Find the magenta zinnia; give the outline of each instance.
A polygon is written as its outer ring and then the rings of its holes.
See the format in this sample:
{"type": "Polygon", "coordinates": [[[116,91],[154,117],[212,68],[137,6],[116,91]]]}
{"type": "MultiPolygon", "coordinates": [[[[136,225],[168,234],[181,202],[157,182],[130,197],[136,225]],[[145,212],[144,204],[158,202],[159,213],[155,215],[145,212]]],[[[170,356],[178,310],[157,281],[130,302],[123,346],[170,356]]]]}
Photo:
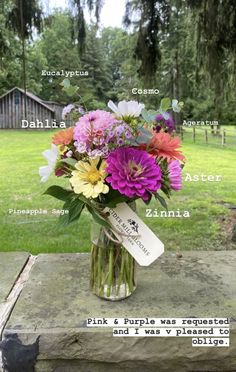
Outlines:
{"type": "Polygon", "coordinates": [[[168,164],[169,176],[171,190],[172,189],[176,191],[180,190],[182,187],[182,182],[181,184],[182,179],[181,174],[181,167],[178,161],[179,160],[173,160],[168,164]]]}
{"type": "Polygon", "coordinates": [[[155,192],[161,188],[161,179],[162,175],[160,167],[156,163],[154,158],[144,151],[132,148],[119,148],[108,155],[107,162],[108,165],[106,171],[109,175],[106,179],[107,182],[111,184],[112,188],[119,191],[121,194],[130,198],[139,197],[146,201],[149,197],[149,193],[155,192]]]}

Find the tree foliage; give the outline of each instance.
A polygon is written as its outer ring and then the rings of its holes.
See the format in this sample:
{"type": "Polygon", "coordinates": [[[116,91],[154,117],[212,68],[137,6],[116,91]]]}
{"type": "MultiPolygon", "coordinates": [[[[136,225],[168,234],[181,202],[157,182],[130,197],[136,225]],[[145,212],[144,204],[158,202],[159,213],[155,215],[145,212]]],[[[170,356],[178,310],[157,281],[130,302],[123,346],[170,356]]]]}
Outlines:
{"type": "MultiPolygon", "coordinates": [[[[221,119],[225,122],[234,122],[236,113],[235,70],[235,7],[232,0],[218,1],[204,0],[195,1],[187,0],[149,1],[133,0],[127,2],[125,24],[131,28],[98,28],[97,21],[90,25],[84,24],[84,43],[82,52],[77,50],[80,42],[78,34],[72,38],[72,28],[78,20],[74,6],[66,11],[55,11],[44,18],[42,32],[32,39],[25,39],[26,70],[27,89],[46,100],[52,100],[63,103],[79,100],[81,95],[88,109],[105,108],[108,100],[136,99],[143,102],[153,109],[157,107],[162,97],[169,96],[185,101],[184,118],[196,120],[217,120],[221,119]],[[89,76],[73,76],[70,82],[80,88],[71,98],[61,88],[60,84],[66,76],[57,76],[41,75],[42,70],[53,71],[88,71],[89,76]],[[161,90],[159,95],[135,95],[131,92],[134,87],[142,89],[148,88],[161,90]]],[[[21,64],[22,54],[18,34],[13,27],[6,28],[6,20],[11,13],[14,1],[10,0],[0,10],[0,94],[16,85],[21,85],[21,64]]],[[[98,21],[102,2],[72,0],[84,10],[86,5],[96,16],[98,21]]]]}
{"type": "Polygon", "coordinates": [[[9,10],[6,15],[6,25],[10,28],[21,37],[25,39],[31,37],[33,27],[40,30],[41,26],[42,14],[42,10],[39,4],[38,0],[11,0],[7,3],[11,3],[8,7],[9,10]],[[22,12],[22,18],[20,17],[22,12]],[[23,23],[22,21],[23,18],[23,23]]]}
{"type": "Polygon", "coordinates": [[[98,25],[101,11],[103,3],[103,0],[70,0],[70,7],[72,14],[71,18],[72,32],[72,38],[77,45],[78,45],[78,49],[81,55],[82,55],[85,49],[86,31],[86,26],[84,14],[84,9],[87,7],[90,13],[94,12],[95,17],[97,22],[96,21],[96,26],[98,25]]]}
{"type": "Polygon", "coordinates": [[[170,7],[167,0],[132,0],[127,2],[126,7],[126,11],[124,19],[124,22],[127,27],[133,24],[136,30],[138,28],[138,37],[134,52],[134,56],[138,58],[141,62],[138,74],[146,80],[153,79],[158,66],[161,60],[161,56],[159,42],[160,37],[159,32],[165,30],[167,25],[170,12],[170,7]],[[134,20],[131,19],[134,13],[136,16],[134,20]],[[138,20],[136,17],[139,15],[138,20]]]}

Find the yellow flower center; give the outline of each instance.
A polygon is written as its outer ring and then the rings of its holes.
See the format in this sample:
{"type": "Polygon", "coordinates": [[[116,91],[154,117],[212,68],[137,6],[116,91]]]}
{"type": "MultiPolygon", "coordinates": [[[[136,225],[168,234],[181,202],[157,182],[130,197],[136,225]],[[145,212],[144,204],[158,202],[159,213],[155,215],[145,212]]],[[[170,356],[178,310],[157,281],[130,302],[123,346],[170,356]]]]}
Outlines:
{"type": "Polygon", "coordinates": [[[129,161],[128,164],[128,166],[131,172],[137,174],[135,175],[140,175],[143,171],[142,166],[138,164],[137,164],[133,161],[129,161]]]}
{"type": "Polygon", "coordinates": [[[101,181],[101,176],[99,171],[96,167],[92,168],[87,172],[86,177],[86,178],[89,183],[96,184],[100,179],[101,181]]]}

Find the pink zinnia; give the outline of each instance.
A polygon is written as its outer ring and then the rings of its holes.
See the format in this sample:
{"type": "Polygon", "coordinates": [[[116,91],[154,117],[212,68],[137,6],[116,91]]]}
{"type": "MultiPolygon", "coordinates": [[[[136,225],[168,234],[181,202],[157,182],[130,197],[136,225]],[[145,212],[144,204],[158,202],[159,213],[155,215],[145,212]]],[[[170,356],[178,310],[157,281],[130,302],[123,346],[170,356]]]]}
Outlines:
{"type": "Polygon", "coordinates": [[[74,139],[76,142],[75,144],[79,152],[90,152],[93,148],[95,144],[97,147],[105,145],[105,132],[116,123],[116,119],[108,112],[101,110],[95,110],[97,111],[92,111],[85,115],[80,118],[75,127],[74,132],[74,139]]]}
{"type": "Polygon", "coordinates": [[[173,160],[168,164],[169,176],[171,190],[172,189],[176,191],[180,190],[182,188],[182,184],[181,167],[178,161],[177,160],[173,160]]]}
{"type": "Polygon", "coordinates": [[[161,179],[162,175],[160,167],[156,163],[155,158],[149,155],[147,152],[132,148],[119,148],[109,154],[107,161],[108,167],[107,165],[106,172],[110,175],[105,179],[111,185],[113,189],[118,190],[121,194],[131,198],[140,197],[144,200],[148,200],[150,194],[155,192],[161,188],[161,179]]]}

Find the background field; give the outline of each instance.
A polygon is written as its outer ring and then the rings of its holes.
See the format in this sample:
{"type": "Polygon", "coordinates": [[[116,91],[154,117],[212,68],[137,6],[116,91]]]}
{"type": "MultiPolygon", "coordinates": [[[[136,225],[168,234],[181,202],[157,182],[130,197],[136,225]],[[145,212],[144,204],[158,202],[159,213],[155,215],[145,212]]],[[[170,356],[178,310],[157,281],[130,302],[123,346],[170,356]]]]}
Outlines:
{"type": "MultiPolygon", "coordinates": [[[[38,167],[45,164],[45,160],[41,155],[42,151],[50,147],[51,131],[0,131],[0,167],[1,171],[0,194],[0,223],[1,251],[20,250],[26,250],[35,254],[41,252],[82,252],[89,251],[90,245],[90,215],[85,212],[79,222],[66,228],[59,227],[57,223],[57,217],[51,213],[52,209],[61,209],[63,203],[43,194],[48,186],[55,183],[66,186],[67,180],[51,178],[46,184],[41,184],[38,174],[38,167]],[[41,209],[48,210],[48,215],[40,215],[34,216],[9,214],[9,209],[41,209]]],[[[145,218],[146,206],[141,201],[138,205],[139,215],[153,230],[164,243],[167,250],[175,250],[210,249],[232,249],[236,248],[229,240],[231,226],[233,219],[232,211],[226,207],[236,204],[236,178],[235,165],[236,149],[211,145],[192,144],[187,138],[183,144],[187,162],[183,173],[185,178],[186,173],[195,174],[222,175],[222,182],[183,182],[183,190],[174,194],[169,205],[169,210],[175,211],[179,210],[181,214],[185,211],[189,211],[191,218],[145,218]]],[[[163,209],[160,205],[153,201],[149,208],[157,209],[158,213],[163,209]]]]}

